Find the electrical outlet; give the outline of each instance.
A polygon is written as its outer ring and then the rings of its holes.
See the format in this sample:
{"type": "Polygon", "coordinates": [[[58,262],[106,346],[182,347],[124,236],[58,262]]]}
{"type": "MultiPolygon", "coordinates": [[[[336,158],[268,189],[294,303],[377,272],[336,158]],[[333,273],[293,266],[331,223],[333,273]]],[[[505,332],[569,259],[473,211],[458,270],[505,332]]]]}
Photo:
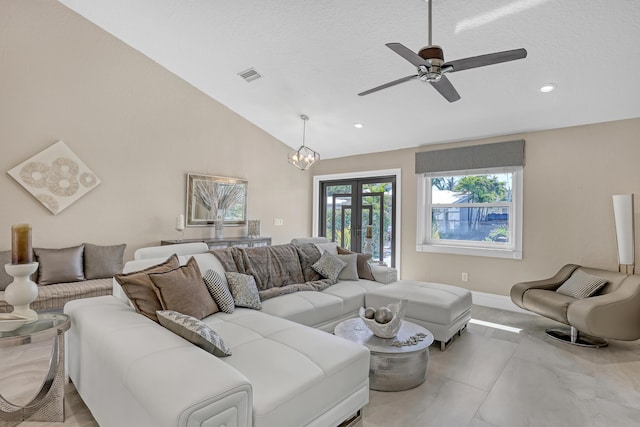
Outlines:
{"type": "Polygon", "coordinates": [[[274,226],[283,226],[284,222],[285,221],[281,218],[274,218],[273,222],[274,226]]]}
{"type": "Polygon", "coordinates": [[[461,275],[461,279],[463,282],[467,282],[468,280],[468,274],[466,272],[462,272],[461,275]]]}

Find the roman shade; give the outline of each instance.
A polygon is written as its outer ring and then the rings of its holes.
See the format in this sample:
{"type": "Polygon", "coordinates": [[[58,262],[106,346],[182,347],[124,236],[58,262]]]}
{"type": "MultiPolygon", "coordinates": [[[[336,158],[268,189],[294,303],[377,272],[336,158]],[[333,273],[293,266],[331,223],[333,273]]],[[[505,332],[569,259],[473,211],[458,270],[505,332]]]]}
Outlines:
{"type": "Polygon", "coordinates": [[[524,166],[524,140],[518,140],[505,142],[439,150],[420,152],[416,153],[415,168],[415,174],[451,171],[463,171],[467,170],[514,166],[524,166]]]}

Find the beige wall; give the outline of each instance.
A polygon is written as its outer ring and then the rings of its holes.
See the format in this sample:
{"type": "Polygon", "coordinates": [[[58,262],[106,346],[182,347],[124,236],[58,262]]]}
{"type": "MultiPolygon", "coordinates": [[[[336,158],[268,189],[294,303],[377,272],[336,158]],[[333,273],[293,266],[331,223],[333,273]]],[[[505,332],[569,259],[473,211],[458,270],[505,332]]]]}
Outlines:
{"type": "MultiPolygon", "coordinates": [[[[186,172],[192,172],[243,178],[249,181],[249,218],[262,219],[262,235],[273,237],[275,243],[284,243],[297,236],[310,234],[311,224],[311,176],[288,165],[285,157],[289,148],[139,53],[53,0],[30,1],[0,0],[0,201],[0,250],[10,248],[10,224],[25,222],[32,224],[35,247],[61,247],[86,242],[101,244],[128,243],[127,258],[138,247],[158,244],[160,239],[175,239],[174,218],[185,209],[186,172]],[[101,185],[56,216],[52,215],[11,178],[5,172],[57,141],[62,140],[103,180],[101,185]],[[284,227],[273,227],[273,218],[284,218],[284,227]]],[[[210,232],[208,228],[188,228],[184,237],[201,237],[210,232]]],[[[227,228],[227,235],[241,235],[247,228],[227,228]]]]}
{"type": "Polygon", "coordinates": [[[416,252],[416,192],[417,180],[414,171],[415,152],[440,149],[444,146],[431,146],[323,161],[313,170],[316,175],[396,168],[402,168],[402,250],[401,273],[403,278],[442,282],[466,287],[476,291],[507,295],[511,286],[516,282],[552,276],[563,264],[572,263],[607,269],[617,269],[617,257],[611,194],[635,193],[635,221],[639,224],[640,172],[640,119],[628,120],[554,130],[528,133],[448,145],[445,148],[465,145],[525,139],[523,260],[513,260],[416,252]],[[470,280],[466,283],[461,282],[461,272],[467,272],[470,280]]]}

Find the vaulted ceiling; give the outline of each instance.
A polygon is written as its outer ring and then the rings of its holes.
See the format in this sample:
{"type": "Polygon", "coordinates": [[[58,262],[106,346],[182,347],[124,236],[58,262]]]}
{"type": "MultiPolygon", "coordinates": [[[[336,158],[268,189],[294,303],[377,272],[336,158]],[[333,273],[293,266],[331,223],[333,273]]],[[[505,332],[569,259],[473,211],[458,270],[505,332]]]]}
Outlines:
{"type": "Polygon", "coordinates": [[[291,147],[298,147],[302,140],[301,114],[308,115],[306,143],[328,158],[462,140],[640,117],[640,7],[637,0],[433,0],[433,43],[444,47],[445,61],[523,47],[529,55],[522,60],[448,74],[462,98],[453,104],[446,101],[428,84],[415,80],[360,98],[358,93],[389,81],[416,73],[413,66],[384,45],[396,41],[416,51],[427,44],[427,3],[422,0],[233,0],[58,0],[291,147]],[[253,67],[263,77],[248,83],[237,74],[253,67]],[[541,93],[538,88],[549,81],[558,85],[552,93],[541,93]]]}

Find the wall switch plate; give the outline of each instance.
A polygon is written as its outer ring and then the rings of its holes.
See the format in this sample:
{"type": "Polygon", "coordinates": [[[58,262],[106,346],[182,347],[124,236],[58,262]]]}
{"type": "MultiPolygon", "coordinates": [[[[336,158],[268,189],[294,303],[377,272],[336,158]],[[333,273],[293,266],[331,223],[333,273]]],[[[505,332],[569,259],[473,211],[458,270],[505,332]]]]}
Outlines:
{"type": "Polygon", "coordinates": [[[468,274],[466,272],[462,272],[461,275],[461,279],[463,282],[467,282],[468,280],[468,274]]]}
{"type": "Polygon", "coordinates": [[[281,218],[274,218],[273,222],[274,226],[282,226],[284,224],[284,220],[281,218]]]}

